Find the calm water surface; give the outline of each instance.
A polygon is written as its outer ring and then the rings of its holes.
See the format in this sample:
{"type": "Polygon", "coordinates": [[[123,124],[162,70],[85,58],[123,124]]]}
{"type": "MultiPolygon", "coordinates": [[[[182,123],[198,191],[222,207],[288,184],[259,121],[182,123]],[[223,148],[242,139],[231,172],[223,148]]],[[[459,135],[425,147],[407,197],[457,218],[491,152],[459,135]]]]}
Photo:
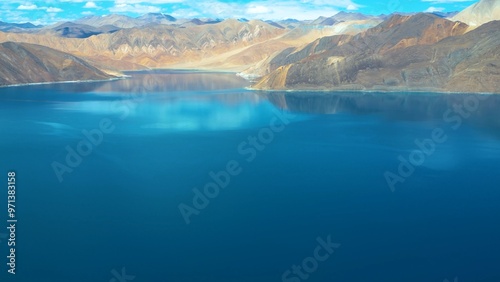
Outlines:
{"type": "MultiPolygon", "coordinates": [[[[5,236],[1,237],[1,275],[13,281],[103,281],[201,281],[216,282],[257,281],[442,282],[446,280],[500,282],[500,96],[481,96],[393,93],[268,93],[245,90],[248,82],[232,74],[155,71],[147,73],[131,73],[130,79],[107,82],[26,86],[0,89],[0,174],[13,169],[17,175],[16,277],[7,274],[7,248],[5,236]],[[213,181],[210,175],[226,170],[228,163],[238,164],[238,172],[215,197],[197,201],[205,208],[190,216],[188,224],[178,208],[181,203],[193,207],[194,188],[200,190],[213,181]],[[441,137],[426,154],[413,154],[414,172],[395,184],[393,193],[384,176],[388,171],[398,175],[398,166],[418,149],[417,143],[432,137],[437,129],[441,137]],[[318,245],[317,238],[328,239],[341,245],[325,260],[316,265],[309,259],[318,245]],[[104,128],[107,132],[95,135],[93,147],[78,146],[87,135],[104,128]],[[68,152],[79,149],[87,155],[70,158],[67,163],[68,152]],[[309,272],[293,273],[293,264],[302,267],[304,261],[309,272]],[[66,166],[69,171],[55,172],[54,163],[66,166]]],[[[6,226],[7,184],[5,180],[0,214],[1,226],[6,226]]]]}

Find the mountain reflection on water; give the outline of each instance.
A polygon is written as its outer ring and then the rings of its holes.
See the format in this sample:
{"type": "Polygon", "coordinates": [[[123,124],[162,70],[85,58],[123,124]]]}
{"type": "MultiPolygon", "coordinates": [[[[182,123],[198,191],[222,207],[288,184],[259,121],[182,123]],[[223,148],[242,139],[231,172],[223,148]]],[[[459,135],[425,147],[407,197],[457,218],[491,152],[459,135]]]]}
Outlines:
{"type": "Polygon", "coordinates": [[[467,113],[467,117],[463,120],[479,126],[498,130],[500,126],[500,95],[464,94],[418,93],[391,93],[337,92],[267,92],[267,97],[273,104],[282,109],[294,112],[317,114],[333,114],[350,113],[360,115],[377,114],[393,120],[402,120],[423,121],[444,120],[444,115],[451,110],[450,116],[456,115],[455,107],[464,105],[467,99],[478,101],[477,108],[467,113]]]}
{"type": "MultiPolygon", "coordinates": [[[[144,116],[149,120],[147,127],[154,123],[156,127],[180,127],[173,123],[186,124],[185,120],[196,120],[201,123],[208,119],[212,120],[210,128],[214,130],[231,128],[242,123],[235,121],[243,118],[247,120],[260,120],[255,126],[263,126],[269,120],[269,109],[274,108],[309,115],[337,114],[378,115],[392,120],[429,121],[443,121],[443,117],[446,112],[454,109],[455,105],[462,105],[469,95],[459,94],[417,93],[336,92],[253,91],[245,89],[252,83],[232,73],[197,72],[176,70],[152,70],[144,72],[128,72],[129,77],[111,81],[38,85],[32,85],[2,89],[1,99],[6,101],[26,102],[37,101],[52,104],[52,108],[92,113],[113,113],[113,106],[118,101],[130,101],[134,110],[131,114],[144,116]],[[168,118],[170,125],[160,124],[168,118]]],[[[488,95],[486,100],[480,100],[478,106],[464,122],[489,129],[496,135],[500,125],[500,95],[488,95]]],[[[5,103],[0,108],[10,109],[5,103]]]]}

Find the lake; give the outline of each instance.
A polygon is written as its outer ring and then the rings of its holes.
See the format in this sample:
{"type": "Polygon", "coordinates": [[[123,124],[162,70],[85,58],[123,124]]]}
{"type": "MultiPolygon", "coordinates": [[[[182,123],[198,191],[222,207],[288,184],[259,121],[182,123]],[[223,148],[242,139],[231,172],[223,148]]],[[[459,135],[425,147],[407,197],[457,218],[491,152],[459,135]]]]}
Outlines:
{"type": "Polygon", "coordinates": [[[350,281],[417,282],[500,281],[500,95],[432,94],[428,93],[266,92],[248,90],[249,82],[233,74],[178,71],[129,72],[130,78],[112,81],[41,85],[0,88],[0,172],[4,175],[0,240],[2,276],[7,276],[9,248],[7,244],[7,172],[16,172],[16,276],[5,281],[97,282],[152,281],[205,281],[209,282],[264,281],[350,281]]]}

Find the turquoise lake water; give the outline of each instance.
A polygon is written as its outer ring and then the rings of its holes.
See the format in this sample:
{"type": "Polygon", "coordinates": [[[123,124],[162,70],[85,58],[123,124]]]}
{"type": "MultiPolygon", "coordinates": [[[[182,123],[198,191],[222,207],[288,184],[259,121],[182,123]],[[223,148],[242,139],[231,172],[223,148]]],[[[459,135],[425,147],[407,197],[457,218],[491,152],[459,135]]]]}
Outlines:
{"type": "Polygon", "coordinates": [[[2,281],[93,282],[166,281],[248,282],[252,281],[423,282],[464,281],[499,282],[500,273],[500,96],[413,93],[263,92],[245,90],[249,83],[233,74],[172,71],[131,72],[128,79],[105,82],[41,85],[0,88],[0,173],[5,174],[0,203],[0,249],[2,281]],[[16,172],[16,276],[7,273],[7,171],[16,172]]]}

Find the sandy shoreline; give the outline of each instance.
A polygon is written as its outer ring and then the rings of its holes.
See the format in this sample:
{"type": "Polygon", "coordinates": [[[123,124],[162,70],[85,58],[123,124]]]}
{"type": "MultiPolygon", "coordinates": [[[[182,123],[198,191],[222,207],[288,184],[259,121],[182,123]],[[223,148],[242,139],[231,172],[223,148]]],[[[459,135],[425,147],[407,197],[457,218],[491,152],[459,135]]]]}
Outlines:
{"type": "Polygon", "coordinates": [[[111,81],[129,78],[132,76],[126,73],[144,73],[158,71],[179,71],[197,73],[203,72],[216,73],[233,73],[237,76],[238,72],[224,69],[208,69],[178,68],[152,68],[144,70],[123,70],[121,75],[114,74],[116,77],[108,79],[94,80],[85,80],[63,81],[40,82],[28,83],[13,84],[5,85],[0,85],[0,88],[15,87],[35,85],[59,84],[70,83],[77,83],[98,82],[102,82],[111,81]]]}
{"type": "Polygon", "coordinates": [[[387,90],[375,89],[370,90],[366,89],[260,89],[249,87],[244,88],[251,91],[266,92],[283,92],[292,94],[293,93],[300,94],[298,93],[310,92],[327,94],[330,93],[335,93],[335,94],[344,92],[355,93],[385,93],[392,94],[396,93],[407,94],[421,94],[425,93],[432,94],[450,94],[473,95],[496,95],[500,94],[495,92],[462,92],[450,91],[428,90],[423,90],[415,89],[411,90],[407,89],[406,90],[400,89],[399,90],[393,89],[392,90],[386,89],[387,90]]]}
{"type": "MultiPolygon", "coordinates": [[[[250,87],[246,87],[245,89],[258,92],[276,92],[295,93],[297,94],[306,92],[323,93],[323,94],[348,92],[353,93],[383,93],[420,94],[424,93],[433,94],[460,94],[465,95],[469,94],[490,95],[495,95],[500,93],[490,92],[477,92],[473,93],[467,92],[462,92],[440,91],[436,89],[416,89],[412,90],[406,89],[374,89],[370,90],[366,89],[259,89],[250,87]]],[[[255,80],[257,77],[243,75],[239,72],[222,69],[205,69],[203,68],[199,69],[176,67],[178,68],[153,68],[146,70],[124,70],[122,75],[113,78],[101,80],[62,81],[50,82],[25,83],[21,84],[3,85],[0,88],[15,87],[35,85],[60,84],[69,83],[105,82],[126,79],[132,77],[126,73],[136,73],[162,71],[177,71],[197,73],[201,73],[205,72],[210,73],[232,73],[249,81],[255,80]]]]}
{"type": "Polygon", "coordinates": [[[58,84],[75,83],[99,82],[104,82],[125,79],[131,76],[124,75],[122,76],[108,79],[96,80],[87,80],[67,81],[63,81],[45,82],[27,83],[17,84],[5,85],[1,85],[0,88],[17,87],[25,86],[38,85],[58,84]]]}

